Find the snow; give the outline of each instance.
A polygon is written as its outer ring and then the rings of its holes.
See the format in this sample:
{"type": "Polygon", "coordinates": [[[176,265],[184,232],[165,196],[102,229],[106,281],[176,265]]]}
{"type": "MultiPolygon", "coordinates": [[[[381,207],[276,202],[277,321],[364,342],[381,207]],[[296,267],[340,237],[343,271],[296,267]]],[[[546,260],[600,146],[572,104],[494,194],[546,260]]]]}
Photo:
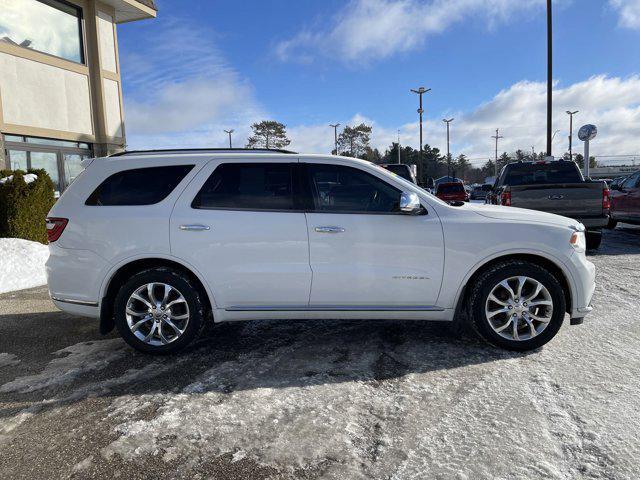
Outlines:
{"type": "Polygon", "coordinates": [[[0,294],[16,290],[24,289],[46,284],[45,263],[49,256],[49,251],[48,246],[35,242],[21,239],[11,238],[0,238],[0,294]]]}
{"type": "Polygon", "coordinates": [[[0,353],[0,368],[10,366],[16,365],[21,362],[20,361],[15,354],[5,353],[0,353]]]}
{"type": "Polygon", "coordinates": [[[72,382],[79,376],[96,370],[100,370],[121,357],[125,347],[118,338],[104,341],[79,343],[53,353],[62,358],[57,358],[51,361],[41,373],[28,376],[20,377],[10,382],[0,386],[0,393],[16,392],[25,393],[67,384],[72,382]]]}
{"type": "MultiPolygon", "coordinates": [[[[23,176],[25,183],[31,183],[37,179],[37,175],[32,173],[28,173],[23,176]]],[[[12,181],[14,177],[15,176],[11,175],[0,179],[0,184],[3,184],[12,181]]]]}

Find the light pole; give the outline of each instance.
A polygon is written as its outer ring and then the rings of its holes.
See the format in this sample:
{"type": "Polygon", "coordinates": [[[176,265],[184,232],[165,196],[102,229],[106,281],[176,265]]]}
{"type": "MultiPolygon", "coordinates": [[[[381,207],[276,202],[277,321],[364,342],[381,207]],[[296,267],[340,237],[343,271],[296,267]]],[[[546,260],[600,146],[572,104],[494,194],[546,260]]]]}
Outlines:
{"type": "Polygon", "coordinates": [[[450,179],[450,168],[451,164],[450,147],[450,123],[455,119],[453,118],[449,119],[443,119],[443,122],[446,123],[447,133],[447,175],[449,181],[450,179]]]}
{"type": "Polygon", "coordinates": [[[423,94],[430,91],[432,88],[426,89],[424,87],[420,87],[417,89],[411,89],[411,92],[415,93],[419,95],[419,108],[417,111],[419,114],[419,139],[420,143],[419,148],[419,159],[417,173],[419,184],[422,180],[422,172],[423,132],[423,94]]]}
{"type": "Polygon", "coordinates": [[[401,162],[400,142],[400,129],[397,130],[398,135],[397,154],[397,163],[400,164],[401,162]]]}
{"type": "Polygon", "coordinates": [[[232,138],[231,136],[234,131],[234,129],[229,129],[231,130],[223,130],[228,134],[229,138],[229,147],[231,150],[232,146],[232,138]]]}
{"type": "Polygon", "coordinates": [[[579,112],[580,111],[571,111],[567,110],[566,113],[569,115],[570,119],[570,124],[569,143],[569,147],[570,159],[573,159],[572,154],[572,119],[573,115],[579,112]]]}
{"type": "Polygon", "coordinates": [[[337,127],[340,126],[340,123],[335,123],[337,124],[330,124],[328,125],[334,129],[334,139],[335,155],[338,155],[337,138],[337,127]]]}
{"type": "Polygon", "coordinates": [[[496,134],[490,138],[495,138],[495,165],[494,163],[495,175],[497,178],[498,174],[498,139],[503,138],[505,138],[503,136],[499,135],[499,130],[497,127],[496,132],[496,134]]]}
{"type": "Polygon", "coordinates": [[[552,0],[547,0],[547,135],[546,156],[549,157],[552,155],[552,51],[553,53],[552,44],[552,0]]]}

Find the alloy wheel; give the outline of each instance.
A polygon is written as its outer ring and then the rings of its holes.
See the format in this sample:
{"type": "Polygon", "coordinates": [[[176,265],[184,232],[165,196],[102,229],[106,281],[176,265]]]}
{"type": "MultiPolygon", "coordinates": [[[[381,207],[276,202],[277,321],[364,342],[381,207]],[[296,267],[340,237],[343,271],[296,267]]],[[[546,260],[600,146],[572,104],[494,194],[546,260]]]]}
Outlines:
{"type": "Polygon", "coordinates": [[[131,332],[140,340],[152,346],[160,346],[169,344],[179,339],[186,330],[189,320],[189,307],[183,295],[175,288],[165,283],[154,283],[145,284],[136,289],[130,296],[126,305],[126,321],[131,332]]]}
{"type": "Polygon", "coordinates": [[[502,337],[514,341],[522,341],[529,340],[537,336],[545,330],[551,321],[553,313],[553,300],[547,288],[539,281],[526,276],[516,276],[504,279],[493,287],[487,298],[485,305],[485,313],[487,321],[493,330],[502,337]]]}

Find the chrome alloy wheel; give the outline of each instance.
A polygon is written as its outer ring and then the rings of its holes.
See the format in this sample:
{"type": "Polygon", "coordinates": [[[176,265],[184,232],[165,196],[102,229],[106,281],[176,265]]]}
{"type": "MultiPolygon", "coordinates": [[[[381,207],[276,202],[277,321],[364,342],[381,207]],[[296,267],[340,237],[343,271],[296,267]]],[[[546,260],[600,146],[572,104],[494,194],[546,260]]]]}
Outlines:
{"type": "Polygon", "coordinates": [[[486,318],[493,330],[501,336],[509,340],[522,341],[531,339],[539,335],[550,323],[553,313],[553,301],[549,292],[543,284],[532,278],[524,276],[518,276],[505,279],[494,286],[487,298],[485,307],[486,318]]]}
{"type": "Polygon", "coordinates": [[[148,283],[135,290],[130,296],[126,305],[126,319],[129,329],[139,340],[154,346],[162,346],[173,342],[180,338],[185,331],[189,321],[189,310],[187,302],[182,294],[172,286],[164,283],[148,283]]]}

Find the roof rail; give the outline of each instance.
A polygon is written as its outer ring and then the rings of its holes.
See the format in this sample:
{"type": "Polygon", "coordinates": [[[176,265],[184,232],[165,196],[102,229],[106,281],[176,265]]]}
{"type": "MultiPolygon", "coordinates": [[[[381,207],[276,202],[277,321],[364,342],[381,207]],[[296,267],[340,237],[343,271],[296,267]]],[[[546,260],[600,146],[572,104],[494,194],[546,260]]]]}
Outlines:
{"type": "Polygon", "coordinates": [[[171,153],[257,153],[261,154],[266,153],[274,153],[297,154],[297,152],[281,149],[277,149],[257,148],[253,149],[247,148],[188,148],[182,149],[178,148],[176,149],[161,149],[139,150],[125,151],[109,155],[109,157],[117,157],[133,155],[151,155],[171,153]]]}

